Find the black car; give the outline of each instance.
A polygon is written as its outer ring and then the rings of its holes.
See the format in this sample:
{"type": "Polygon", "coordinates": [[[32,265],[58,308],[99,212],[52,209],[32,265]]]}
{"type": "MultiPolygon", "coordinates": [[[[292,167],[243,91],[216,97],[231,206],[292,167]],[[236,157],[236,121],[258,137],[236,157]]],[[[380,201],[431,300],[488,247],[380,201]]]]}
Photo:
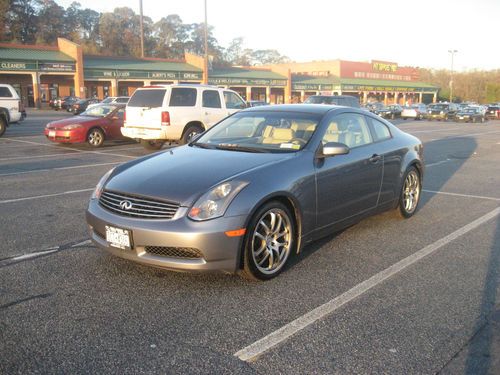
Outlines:
{"type": "Polygon", "coordinates": [[[304,102],[304,104],[324,104],[344,106],[358,108],[360,108],[359,100],[357,97],[345,95],[334,96],[322,95],[314,95],[308,97],[304,102]]]}
{"type": "Polygon", "coordinates": [[[458,111],[458,105],[451,103],[437,103],[431,104],[427,107],[428,112],[427,113],[427,119],[430,121],[436,119],[439,121],[443,120],[446,121],[449,119],[453,119],[458,111]]]}
{"type": "Polygon", "coordinates": [[[77,115],[85,111],[90,104],[94,104],[99,103],[99,99],[97,98],[94,98],[90,99],[82,99],[76,102],[70,107],[68,108],[68,112],[71,112],[77,115]]]}
{"type": "Polygon", "coordinates": [[[458,122],[470,122],[474,123],[479,122],[483,123],[485,120],[485,115],[481,112],[479,108],[472,107],[468,107],[464,109],[457,112],[454,119],[458,122]]]}
{"type": "Polygon", "coordinates": [[[488,107],[486,111],[486,117],[489,119],[500,119],[500,106],[488,106],[488,107]]]}
{"type": "Polygon", "coordinates": [[[80,100],[80,98],[75,96],[66,96],[54,100],[53,104],[53,108],[56,110],[66,109],[67,110],[76,102],[80,100]]]}
{"type": "Polygon", "coordinates": [[[374,111],[374,113],[380,116],[380,117],[394,119],[401,116],[402,110],[403,112],[403,107],[397,104],[393,104],[395,105],[390,105],[386,107],[383,107],[374,111]]]}
{"type": "Polygon", "coordinates": [[[376,113],[376,111],[381,109],[385,107],[384,103],[380,102],[370,102],[365,105],[365,106],[367,110],[373,113],[376,113]]]}

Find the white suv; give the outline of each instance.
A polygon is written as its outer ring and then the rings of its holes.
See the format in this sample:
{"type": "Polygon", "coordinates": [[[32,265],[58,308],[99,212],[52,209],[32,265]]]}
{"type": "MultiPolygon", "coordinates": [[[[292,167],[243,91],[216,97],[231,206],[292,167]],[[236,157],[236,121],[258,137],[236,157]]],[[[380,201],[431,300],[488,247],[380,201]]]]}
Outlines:
{"type": "Polygon", "coordinates": [[[140,141],[143,146],[149,149],[159,149],[165,141],[178,141],[182,144],[188,143],[191,138],[207,129],[224,118],[246,107],[245,101],[234,91],[211,86],[195,84],[175,84],[173,85],[165,85],[145,86],[136,90],[127,104],[126,109],[124,125],[121,129],[123,135],[140,141]]]}
{"type": "Polygon", "coordinates": [[[9,124],[15,122],[22,121],[24,118],[24,110],[20,98],[18,94],[12,86],[7,84],[0,84],[0,136],[2,136],[6,129],[9,124]]]}

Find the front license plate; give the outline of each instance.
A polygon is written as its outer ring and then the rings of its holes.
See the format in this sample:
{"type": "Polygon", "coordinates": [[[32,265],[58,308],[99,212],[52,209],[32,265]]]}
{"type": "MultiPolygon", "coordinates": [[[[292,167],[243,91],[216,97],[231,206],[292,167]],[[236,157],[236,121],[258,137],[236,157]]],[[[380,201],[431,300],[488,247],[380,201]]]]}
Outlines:
{"type": "Polygon", "coordinates": [[[49,137],[55,137],[56,135],[56,131],[52,131],[54,130],[50,131],[49,132],[49,137]]]}
{"type": "Polygon", "coordinates": [[[131,249],[131,238],[130,231],[123,229],[110,226],[105,226],[106,234],[106,240],[110,246],[122,249],[127,250],[131,249]]]}

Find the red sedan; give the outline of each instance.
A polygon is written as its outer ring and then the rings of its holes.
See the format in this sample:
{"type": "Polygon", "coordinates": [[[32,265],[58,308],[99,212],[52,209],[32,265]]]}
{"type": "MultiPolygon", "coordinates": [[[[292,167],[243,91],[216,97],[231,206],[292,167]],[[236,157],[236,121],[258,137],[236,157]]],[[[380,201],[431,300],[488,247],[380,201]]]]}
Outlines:
{"type": "Polygon", "coordinates": [[[47,138],[51,141],[61,143],[82,143],[86,142],[93,147],[99,147],[103,145],[104,140],[117,139],[123,139],[120,129],[123,126],[125,105],[99,105],[91,108],[80,115],[73,117],[48,123],[45,128],[44,133],[47,138]]]}

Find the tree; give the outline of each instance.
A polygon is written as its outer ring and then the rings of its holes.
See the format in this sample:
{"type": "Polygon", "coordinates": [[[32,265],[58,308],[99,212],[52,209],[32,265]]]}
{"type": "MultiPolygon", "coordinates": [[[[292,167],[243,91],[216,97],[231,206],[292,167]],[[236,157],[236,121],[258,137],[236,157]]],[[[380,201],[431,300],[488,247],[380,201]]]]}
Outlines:
{"type": "Polygon", "coordinates": [[[154,56],[167,58],[180,59],[184,57],[185,44],[188,37],[188,26],[184,24],[179,16],[174,14],[163,18],[153,25],[154,48],[153,53],[154,56]]]}
{"type": "Polygon", "coordinates": [[[68,37],[67,19],[65,19],[65,9],[57,4],[52,0],[43,0],[41,7],[38,11],[36,30],[36,41],[40,44],[55,44],[58,37],[68,37]]]}
{"type": "Polygon", "coordinates": [[[256,50],[252,52],[251,56],[253,65],[257,65],[276,64],[288,62],[289,58],[280,54],[277,50],[273,49],[268,49],[264,50],[256,50]]]}
{"type": "Polygon", "coordinates": [[[8,40],[19,43],[35,43],[35,35],[37,28],[37,15],[36,2],[32,0],[10,0],[10,5],[6,17],[4,33],[8,36],[8,40]]]}

